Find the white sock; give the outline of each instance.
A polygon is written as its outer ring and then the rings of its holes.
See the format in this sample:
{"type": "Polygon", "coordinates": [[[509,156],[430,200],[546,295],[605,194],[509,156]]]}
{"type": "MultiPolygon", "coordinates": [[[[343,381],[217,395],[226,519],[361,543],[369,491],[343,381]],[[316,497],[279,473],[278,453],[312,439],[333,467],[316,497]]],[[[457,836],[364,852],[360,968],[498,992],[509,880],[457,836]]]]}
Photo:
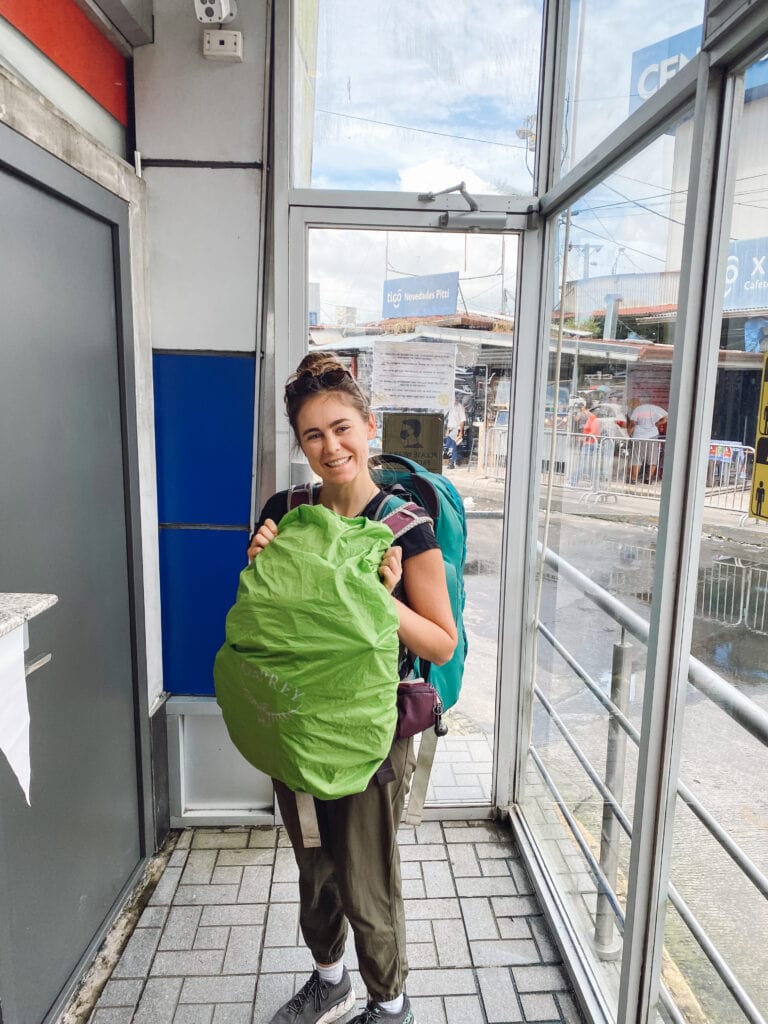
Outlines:
{"type": "Polygon", "coordinates": [[[393,1014],[397,1014],[402,1010],[404,1001],[404,995],[402,992],[399,996],[392,1000],[384,1002],[379,1000],[377,1003],[386,1013],[393,1014]]]}
{"type": "Polygon", "coordinates": [[[333,985],[339,984],[342,978],[344,964],[342,959],[333,964],[321,966],[316,963],[316,968],[321,979],[327,983],[333,985]]]}

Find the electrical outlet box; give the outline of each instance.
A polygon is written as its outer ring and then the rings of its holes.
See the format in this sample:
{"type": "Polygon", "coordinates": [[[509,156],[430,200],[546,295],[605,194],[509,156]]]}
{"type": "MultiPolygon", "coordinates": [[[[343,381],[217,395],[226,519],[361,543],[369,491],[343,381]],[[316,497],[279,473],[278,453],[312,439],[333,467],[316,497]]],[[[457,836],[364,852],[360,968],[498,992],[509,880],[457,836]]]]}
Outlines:
{"type": "Polygon", "coordinates": [[[206,59],[233,62],[239,62],[243,60],[243,49],[242,32],[238,31],[205,29],[203,35],[203,55],[206,59]]]}

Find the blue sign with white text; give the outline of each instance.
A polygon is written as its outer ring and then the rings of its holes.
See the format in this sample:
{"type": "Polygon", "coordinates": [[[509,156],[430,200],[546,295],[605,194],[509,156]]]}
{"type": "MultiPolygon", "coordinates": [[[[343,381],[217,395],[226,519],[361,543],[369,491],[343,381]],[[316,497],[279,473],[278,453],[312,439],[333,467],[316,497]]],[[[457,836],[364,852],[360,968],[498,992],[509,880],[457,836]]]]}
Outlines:
{"type": "Polygon", "coordinates": [[[726,270],[723,309],[729,311],[757,309],[763,310],[768,308],[768,238],[763,237],[730,242],[726,270]]]}
{"type": "Polygon", "coordinates": [[[457,308],[459,272],[393,279],[384,281],[382,311],[382,318],[397,318],[419,316],[447,315],[455,313],[457,308]]]}
{"type": "MultiPolygon", "coordinates": [[[[633,52],[632,59],[629,104],[629,113],[633,112],[655,93],[670,79],[697,55],[702,39],[702,26],[699,25],[633,52]]],[[[768,54],[750,66],[745,73],[745,103],[763,96],[768,95],[768,54]]]]}

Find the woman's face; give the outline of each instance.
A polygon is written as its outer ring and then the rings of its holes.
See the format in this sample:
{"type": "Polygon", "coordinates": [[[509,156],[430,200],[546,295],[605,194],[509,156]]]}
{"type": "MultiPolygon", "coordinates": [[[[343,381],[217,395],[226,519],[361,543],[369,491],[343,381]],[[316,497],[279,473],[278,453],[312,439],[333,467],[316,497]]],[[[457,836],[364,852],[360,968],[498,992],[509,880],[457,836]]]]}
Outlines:
{"type": "Polygon", "coordinates": [[[375,420],[372,414],[366,420],[355,406],[349,402],[343,394],[338,392],[321,393],[308,398],[303,404],[296,419],[298,440],[312,470],[326,483],[343,484],[353,482],[362,471],[368,472],[368,441],[374,437],[376,432],[375,420]]]}

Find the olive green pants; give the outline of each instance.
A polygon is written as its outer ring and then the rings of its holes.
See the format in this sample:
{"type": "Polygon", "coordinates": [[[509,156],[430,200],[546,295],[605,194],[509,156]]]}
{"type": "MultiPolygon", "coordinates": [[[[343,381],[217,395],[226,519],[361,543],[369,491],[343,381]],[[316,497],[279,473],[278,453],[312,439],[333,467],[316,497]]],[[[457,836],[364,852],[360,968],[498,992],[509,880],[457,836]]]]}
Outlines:
{"type": "Polygon", "coordinates": [[[303,848],[294,794],[275,779],[275,789],[281,813],[299,866],[300,922],[303,937],[317,963],[330,964],[343,958],[348,925],[352,927],[360,972],[371,997],[380,1001],[396,998],[403,990],[408,970],[399,854],[396,835],[415,762],[413,739],[394,741],[390,754],[395,780],[381,785],[374,777],[364,792],[332,801],[315,800],[322,846],[303,848]]]}

